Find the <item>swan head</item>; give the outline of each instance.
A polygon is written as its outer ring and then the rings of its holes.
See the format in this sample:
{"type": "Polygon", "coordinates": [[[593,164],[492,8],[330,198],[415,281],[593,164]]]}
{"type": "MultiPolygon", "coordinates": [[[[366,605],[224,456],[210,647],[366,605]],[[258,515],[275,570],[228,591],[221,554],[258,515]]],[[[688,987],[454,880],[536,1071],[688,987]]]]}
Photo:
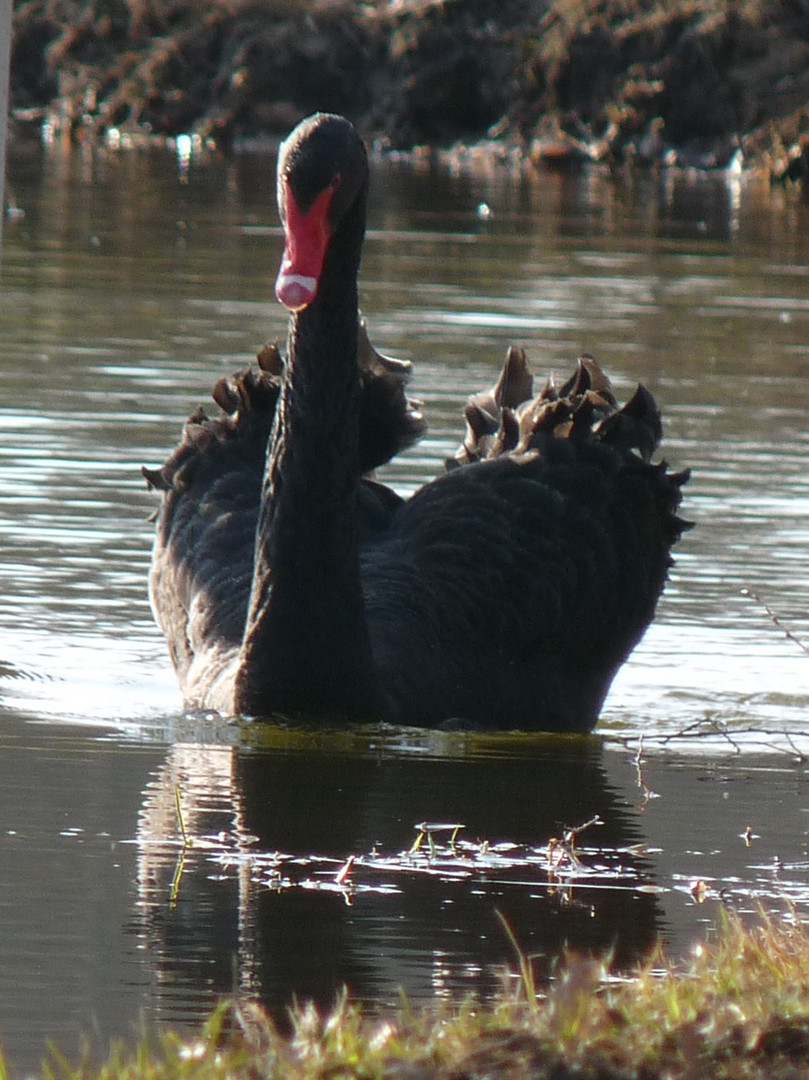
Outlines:
{"type": "MultiPolygon", "coordinates": [[[[353,126],[345,118],[332,114],[318,113],[302,121],[281,145],[278,162],[277,183],[278,206],[285,237],[284,253],[275,288],[277,298],[292,312],[301,311],[310,305],[317,294],[328,248],[334,235],[367,188],[368,166],[365,146],[353,126]]],[[[364,206],[363,216],[358,226],[360,242],[364,228],[364,206]]]]}

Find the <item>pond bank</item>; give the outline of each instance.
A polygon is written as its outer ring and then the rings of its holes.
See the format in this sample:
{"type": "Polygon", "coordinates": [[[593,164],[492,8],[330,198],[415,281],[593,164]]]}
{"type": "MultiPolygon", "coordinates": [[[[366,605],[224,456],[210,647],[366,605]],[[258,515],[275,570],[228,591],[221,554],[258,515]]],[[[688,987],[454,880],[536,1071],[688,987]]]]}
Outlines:
{"type": "Polygon", "coordinates": [[[342,1000],[326,1015],[302,1003],[291,1010],[289,1034],[282,1034],[264,1011],[250,1002],[218,1008],[198,1036],[188,1040],[169,1034],[150,1052],[145,1041],[134,1055],[118,1049],[99,1071],[58,1060],[57,1074],[106,1080],[223,1080],[235,1077],[271,1077],[275,1080],[308,1080],[378,1078],[389,1080],[636,1080],[692,1080],[696,1077],[788,1080],[805,1075],[809,1060],[809,1009],[808,1004],[809,938],[801,926],[766,919],[747,929],[731,916],[715,945],[696,947],[689,966],[675,973],[659,953],[631,979],[610,980],[601,961],[570,956],[546,993],[537,993],[529,961],[518,952],[518,974],[505,982],[500,1000],[485,1009],[471,1004],[417,1012],[404,1005],[395,1015],[372,1015],[342,1000]]]}
{"type": "Polygon", "coordinates": [[[219,0],[203,6],[188,0],[145,0],[124,4],[70,0],[16,0],[12,68],[12,113],[18,123],[42,123],[80,135],[98,134],[111,128],[168,135],[194,133],[228,143],[248,138],[283,136],[303,115],[320,108],[342,112],[357,123],[365,137],[393,150],[491,140],[495,147],[537,159],[639,161],[715,167],[741,162],[763,166],[775,177],[800,179],[806,167],[805,140],[809,138],[809,17],[803,5],[752,0],[680,0],[651,7],[636,0],[501,0],[495,7],[487,0],[403,0],[358,4],[337,0],[219,0]]]}

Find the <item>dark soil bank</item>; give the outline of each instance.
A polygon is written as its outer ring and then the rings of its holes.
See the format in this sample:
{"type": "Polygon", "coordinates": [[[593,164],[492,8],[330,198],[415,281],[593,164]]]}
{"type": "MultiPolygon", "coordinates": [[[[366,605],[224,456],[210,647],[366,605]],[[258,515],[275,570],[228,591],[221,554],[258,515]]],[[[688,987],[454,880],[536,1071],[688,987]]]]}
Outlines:
{"type": "Polygon", "coordinates": [[[111,127],[164,134],[195,132],[225,141],[286,133],[299,118],[316,109],[338,110],[353,119],[367,137],[397,149],[488,140],[541,157],[667,160],[708,166],[726,164],[741,146],[745,162],[765,162],[776,175],[802,174],[804,132],[809,132],[809,2],[805,0],[441,0],[396,0],[361,3],[325,0],[15,0],[11,96],[15,118],[95,134],[111,127]]]}

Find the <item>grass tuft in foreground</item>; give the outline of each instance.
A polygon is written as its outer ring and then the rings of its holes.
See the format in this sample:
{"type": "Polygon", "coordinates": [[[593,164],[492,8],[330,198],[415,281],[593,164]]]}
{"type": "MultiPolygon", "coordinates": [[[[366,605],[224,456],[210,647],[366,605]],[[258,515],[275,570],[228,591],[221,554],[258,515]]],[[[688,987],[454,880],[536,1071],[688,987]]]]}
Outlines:
{"type": "Polygon", "coordinates": [[[485,1007],[469,1004],[415,1010],[404,1003],[388,1016],[370,1015],[344,998],[324,1015],[311,1006],[299,1006],[292,1011],[292,1035],[282,1036],[265,1013],[253,1004],[232,1004],[216,1009],[197,1038],[190,1040],[171,1034],[162,1037],[156,1050],[116,1051],[101,1070],[75,1069],[58,1059],[44,1072],[49,1080],[209,1080],[265,1077],[270,1080],[524,1080],[630,1080],[694,1080],[698,1078],[792,1080],[809,1075],[809,932],[797,923],[763,915],[751,928],[729,915],[715,944],[696,946],[689,962],[675,971],[660,951],[630,979],[609,979],[601,961],[569,955],[543,997],[535,994],[527,958],[520,957],[520,974],[512,978],[495,1003],[485,1007]]]}

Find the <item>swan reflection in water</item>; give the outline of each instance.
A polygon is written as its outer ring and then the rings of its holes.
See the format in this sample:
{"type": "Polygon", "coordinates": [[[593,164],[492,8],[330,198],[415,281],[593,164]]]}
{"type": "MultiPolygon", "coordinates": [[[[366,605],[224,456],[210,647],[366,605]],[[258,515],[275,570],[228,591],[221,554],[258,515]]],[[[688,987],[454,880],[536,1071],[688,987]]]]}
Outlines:
{"type": "Polygon", "coordinates": [[[345,732],[318,733],[267,728],[262,749],[177,743],[145,788],[137,835],[139,907],[135,928],[152,962],[155,1018],[169,1022],[199,1018],[221,994],[248,994],[263,1001],[281,1020],[293,998],[330,1005],[343,987],[363,1003],[395,1005],[402,989],[412,1001],[471,993],[484,998],[493,992],[514,957],[496,912],[502,912],[542,977],[564,946],[612,954],[619,965],[634,963],[653,946],[661,929],[658,903],[627,796],[606,782],[600,747],[584,742],[553,742],[522,757],[479,750],[443,756],[414,738],[412,749],[385,750],[382,737],[345,732]],[[449,833],[440,832],[413,853],[414,827],[425,820],[465,825],[451,845],[449,833]],[[564,853],[564,828],[601,820],[579,835],[574,859],[564,853]]]}
{"type": "Polygon", "coordinates": [[[475,728],[580,732],[592,729],[614,676],[652,620],[684,522],[677,515],[685,476],[651,463],[663,430],[656,403],[643,387],[619,410],[608,380],[590,357],[583,357],[569,382],[535,396],[524,354],[512,349],[496,387],[469,400],[465,443],[445,473],[405,500],[369,474],[421,435],[424,421],[405,395],[406,367],[375,354],[359,329],[358,286],[369,178],[365,146],[351,125],[341,117],[320,113],[299,124],[281,148],[278,165],[278,202],[286,243],[275,293],[291,314],[286,359],[273,347],[264,352],[260,369],[219,383],[213,393],[222,415],[192,414],[179,447],[159,470],[145,470],[148,483],[162,492],[150,579],[151,598],[188,705],[230,714],[309,716],[345,723],[365,720],[436,726],[459,720],[475,728]]]}

